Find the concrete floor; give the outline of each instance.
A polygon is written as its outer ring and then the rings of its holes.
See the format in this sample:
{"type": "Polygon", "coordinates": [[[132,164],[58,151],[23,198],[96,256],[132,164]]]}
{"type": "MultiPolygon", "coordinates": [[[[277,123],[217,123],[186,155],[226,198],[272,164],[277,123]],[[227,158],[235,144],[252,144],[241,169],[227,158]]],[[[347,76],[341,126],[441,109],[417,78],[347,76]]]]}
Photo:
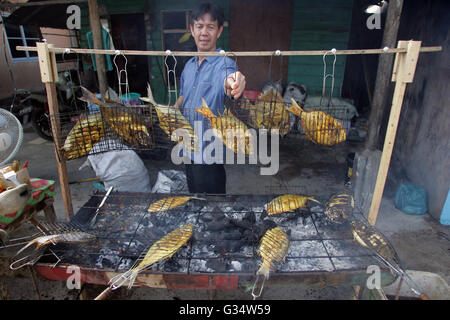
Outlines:
{"type": "MultiPolygon", "coordinates": [[[[325,200],[332,194],[344,187],[345,157],[348,152],[358,150],[358,145],[340,146],[310,150],[308,143],[296,138],[281,139],[279,172],[273,176],[260,176],[258,166],[227,165],[227,192],[231,194],[278,194],[286,192],[309,194],[325,200]]],[[[376,226],[391,241],[406,269],[426,271],[436,273],[450,283],[450,228],[443,226],[429,215],[415,216],[405,214],[394,207],[392,198],[383,197],[376,226]]],[[[19,161],[29,161],[29,171],[32,176],[56,181],[55,209],[59,220],[67,220],[59,187],[53,144],[38,137],[29,126],[26,126],[24,140],[21,150],[16,157],[19,161]]],[[[36,299],[37,295],[33,289],[29,268],[24,268],[15,272],[8,270],[10,250],[0,250],[0,299],[36,299]]],[[[351,299],[354,289],[345,286],[320,288],[312,287],[271,287],[269,281],[265,288],[263,299],[332,299],[351,299]]],[[[144,288],[129,290],[120,288],[109,299],[211,299],[209,290],[175,290],[144,288]]],[[[40,294],[39,299],[71,300],[78,298],[79,290],[68,290],[64,282],[50,281],[37,276],[37,284],[40,294]]],[[[75,213],[88,200],[94,188],[92,182],[70,185],[71,197],[75,213]]],[[[95,177],[95,173],[90,169],[78,170],[86,159],[77,159],[67,162],[69,181],[95,177]]],[[[160,169],[184,169],[170,164],[170,160],[159,161],[144,159],[153,184],[160,169]]],[[[248,290],[243,289],[232,291],[215,291],[214,299],[225,299],[248,300],[251,296],[248,290]]],[[[11,235],[12,238],[36,232],[30,224],[24,224],[11,235]]],[[[105,288],[101,286],[86,285],[86,298],[93,298],[105,288]]],[[[37,216],[43,220],[42,212],[37,216]]]]}

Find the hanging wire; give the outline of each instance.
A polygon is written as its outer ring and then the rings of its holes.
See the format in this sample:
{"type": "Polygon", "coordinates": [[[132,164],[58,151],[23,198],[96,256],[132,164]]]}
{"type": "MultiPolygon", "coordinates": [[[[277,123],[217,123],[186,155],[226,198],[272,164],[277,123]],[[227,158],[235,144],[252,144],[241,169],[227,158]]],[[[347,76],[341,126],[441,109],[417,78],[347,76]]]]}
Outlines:
{"type": "Polygon", "coordinates": [[[327,105],[325,106],[330,107],[331,105],[331,101],[333,93],[334,87],[335,78],[334,73],[335,75],[336,54],[336,49],[334,48],[331,50],[326,52],[323,56],[324,69],[323,78],[323,83],[322,94],[320,102],[320,106],[322,106],[322,102],[325,96],[326,88],[326,81],[328,77],[331,77],[332,82],[331,83],[331,88],[327,105]],[[334,58],[332,66],[332,72],[331,74],[327,74],[327,69],[326,56],[330,53],[334,55],[334,58]]]}
{"type": "Polygon", "coordinates": [[[175,99],[174,104],[178,99],[178,91],[177,87],[176,70],[177,60],[173,53],[172,54],[171,50],[166,50],[166,55],[164,60],[166,68],[167,74],[167,78],[168,98],[168,105],[171,105],[172,98],[172,94],[175,94],[175,99]],[[169,68],[167,61],[170,55],[173,58],[174,62],[173,67],[169,68]],[[173,77],[174,85],[174,89],[172,89],[172,87],[170,83],[170,75],[174,76],[173,77]]]}
{"type": "Polygon", "coordinates": [[[114,66],[115,64],[118,80],[119,89],[118,87],[119,94],[119,98],[122,98],[122,86],[125,86],[125,99],[128,99],[130,96],[129,84],[128,80],[127,67],[127,63],[128,61],[126,57],[120,50],[116,50],[115,52],[115,56],[113,60],[114,66]],[[116,58],[120,55],[125,59],[124,69],[120,70],[119,69],[116,62],[116,58]],[[124,74],[125,78],[125,82],[122,82],[122,74],[124,74]]]}

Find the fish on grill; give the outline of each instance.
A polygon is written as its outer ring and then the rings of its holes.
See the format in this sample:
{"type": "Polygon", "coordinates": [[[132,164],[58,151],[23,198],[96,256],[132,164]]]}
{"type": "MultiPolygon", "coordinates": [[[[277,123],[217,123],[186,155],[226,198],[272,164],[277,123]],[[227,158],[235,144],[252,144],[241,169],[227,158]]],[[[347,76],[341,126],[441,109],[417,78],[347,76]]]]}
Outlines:
{"type": "Polygon", "coordinates": [[[192,199],[202,200],[206,200],[204,199],[191,196],[175,196],[171,197],[167,197],[156,201],[149,206],[148,211],[149,212],[158,212],[167,211],[173,208],[181,205],[187,202],[192,199]]]}
{"type": "Polygon", "coordinates": [[[349,215],[351,215],[354,207],[354,200],[352,194],[342,193],[333,195],[326,203],[324,213],[327,218],[331,221],[337,223],[341,223],[348,219],[349,215]]]}
{"type": "Polygon", "coordinates": [[[300,118],[300,122],[307,138],[318,145],[331,146],[346,141],[346,132],[342,125],[339,121],[322,111],[305,111],[291,98],[291,106],[286,109],[300,118]]]}
{"type": "Polygon", "coordinates": [[[128,288],[130,289],[133,285],[138,273],[144,270],[154,264],[168,258],[172,257],[178,250],[182,246],[191,238],[193,230],[193,224],[186,224],[169,233],[153,244],[142,259],[136,261],[134,266],[129,270],[124,273],[112,278],[110,281],[112,290],[116,289],[128,282],[128,288]]]}
{"type": "Polygon", "coordinates": [[[96,113],[87,115],[81,115],[78,121],[66,137],[64,144],[61,148],[65,159],[68,160],[75,159],[87,155],[92,148],[100,139],[104,134],[104,124],[103,119],[100,113],[96,113]]]}
{"type": "Polygon", "coordinates": [[[375,252],[380,255],[385,259],[389,261],[393,261],[397,262],[397,258],[396,254],[394,250],[379,232],[372,226],[362,221],[351,221],[352,233],[354,238],[360,245],[369,249],[375,252]]]}
{"type": "Polygon", "coordinates": [[[98,105],[100,107],[101,113],[106,122],[125,142],[134,147],[143,146],[148,147],[152,146],[151,136],[147,129],[147,127],[141,120],[139,115],[128,110],[126,106],[117,102],[105,99],[105,102],[101,101],[98,97],[85,88],[81,87],[83,95],[80,100],[98,105]]]}
{"type": "Polygon", "coordinates": [[[253,298],[255,299],[261,295],[264,286],[265,280],[269,278],[270,271],[275,269],[284,262],[289,249],[290,242],[288,236],[284,230],[278,227],[267,230],[261,239],[257,254],[263,259],[260,267],[256,273],[257,276],[253,287],[252,294],[253,298]],[[262,275],[263,280],[259,294],[255,294],[255,290],[258,280],[262,275]]]}
{"type": "Polygon", "coordinates": [[[34,239],[30,241],[22,248],[18,251],[16,255],[20,254],[22,252],[27,248],[35,244],[36,246],[35,250],[46,245],[51,244],[63,243],[70,244],[80,244],[89,242],[95,240],[97,236],[81,231],[69,231],[56,234],[41,236],[34,239]]]}
{"type": "Polygon", "coordinates": [[[299,195],[285,194],[275,198],[269,203],[267,205],[267,214],[270,215],[282,213],[295,210],[301,207],[305,207],[308,200],[315,201],[313,202],[321,203],[312,197],[305,196],[299,195]]]}
{"type": "Polygon", "coordinates": [[[286,135],[290,129],[290,116],[283,98],[279,92],[274,88],[272,87],[267,90],[256,100],[254,104],[246,98],[242,98],[241,109],[248,111],[247,120],[249,125],[254,128],[259,129],[278,129],[281,135],[286,135]]]}
{"type": "Polygon", "coordinates": [[[239,151],[244,154],[253,154],[254,150],[252,134],[251,136],[247,126],[229,111],[221,115],[217,116],[212,112],[203,97],[202,100],[202,106],[196,110],[210,121],[210,124],[215,136],[221,139],[224,145],[236,153],[239,151]]]}

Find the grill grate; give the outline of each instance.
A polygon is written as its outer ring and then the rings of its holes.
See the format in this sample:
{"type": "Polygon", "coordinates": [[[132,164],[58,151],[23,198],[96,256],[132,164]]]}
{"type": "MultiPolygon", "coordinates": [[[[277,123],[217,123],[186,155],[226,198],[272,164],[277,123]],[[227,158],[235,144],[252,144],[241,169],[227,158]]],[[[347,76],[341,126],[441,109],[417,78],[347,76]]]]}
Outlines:
{"type": "MultiPolygon", "coordinates": [[[[94,227],[88,228],[86,223],[94,213],[103,196],[103,192],[98,192],[82,207],[70,223],[86,231],[97,235],[97,241],[81,245],[61,245],[51,246],[54,252],[61,255],[61,263],[74,264],[102,269],[112,269],[118,272],[125,272],[155,242],[174,229],[186,223],[192,223],[194,227],[193,235],[187,245],[180,248],[172,258],[152,266],[150,270],[166,273],[196,274],[217,273],[253,274],[258,268],[261,260],[257,253],[260,238],[268,228],[279,226],[286,231],[290,239],[290,246],[285,263],[280,266],[278,273],[292,273],[308,271],[324,271],[328,272],[365,269],[368,265],[377,264],[375,256],[354,241],[349,223],[333,224],[320,214],[309,216],[303,224],[302,217],[291,214],[268,216],[264,214],[264,205],[271,201],[275,196],[229,195],[225,196],[213,195],[201,196],[207,200],[190,200],[185,204],[164,212],[149,213],[147,210],[151,202],[170,196],[166,194],[153,194],[113,192],[101,209],[94,227]]],[[[363,219],[361,213],[357,212],[353,214],[353,219],[363,219]]],[[[53,262],[46,255],[40,262],[53,262]]]]}

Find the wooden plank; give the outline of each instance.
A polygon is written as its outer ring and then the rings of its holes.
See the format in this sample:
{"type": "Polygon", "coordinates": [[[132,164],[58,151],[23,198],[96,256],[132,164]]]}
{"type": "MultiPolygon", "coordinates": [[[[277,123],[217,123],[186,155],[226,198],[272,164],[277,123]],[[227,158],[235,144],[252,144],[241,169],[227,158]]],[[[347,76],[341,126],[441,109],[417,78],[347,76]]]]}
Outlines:
{"type": "MultiPolygon", "coordinates": [[[[377,219],[378,213],[382,198],[388,172],[396,135],[399,120],[407,83],[412,82],[417,63],[420,50],[421,41],[408,41],[408,51],[406,54],[402,53],[397,55],[401,55],[404,57],[397,57],[397,78],[389,120],[384,145],[376,182],[369,213],[368,220],[371,225],[375,225],[377,219]]],[[[399,43],[399,46],[404,45],[399,43]]]]}
{"type": "MultiPolygon", "coordinates": [[[[372,54],[383,54],[406,53],[407,49],[398,48],[386,49],[388,50],[381,49],[337,50],[335,55],[349,55],[372,54]]],[[[293,50],[285,51],[281,51],[282,56],[322,56],[330,50],[320,50],[292,51],[293,50]]],[[[239,52],[227,51],[226,55],[243,56],[270,56],[275,54],[275,51],[245,51],[239,52]]],[[[121,50],[121,54],[130,55],[166,56],[166,51],[151,51],[129,50],[121,50]]],[[[116,50],[85,49],[78,48],[70,48],[73,53],[90,54],[103,54],[114,55],[116,50]]],[[[205,52],[201,53],[189,51],[174,51],[171,53],[175,56],[222,56],[222,54],[218,52],[205,52]]],[[[437,52],[442,51],[442,46],[435,46],[433,47],[426,47],[420,48],[419,52],[437,52]]],[[[37,47],[16,46],[16,50],[21,51],[37,51],[37,47]]],[[[67,48],[59,48],[55,47],[48,50],[53,53],[63,53],[67,48]]]]}
{"type": "Polygon", "coordinates": [[[60,123],[59,118],[59,110],[56,90],[55,81],[58,77],[54,76],[57,74],[55,54],[49,54],[49,45],[46,43],[37,43],[38,49],[39,47],[38,56],[40,64],[41,74],[46,75],[42,79],[46,86],[47,98],[53,138],[55,142],[55,154],[61,191],[67,217],[70,218],[73,214],[73,210],[70,189],[68,183],[67,169],[65,160],[59,158],[59,154],[57,149],[58,143],[61,139],[60,123]]]}
{"type": "MultiPolygon", "coordinates": [[[[102,27],[101,29],[97,0],[89,0],[89,17],[91,29],[92,30],[94,49],[103,49],[102,32],[102,27]]],[[[100,94],[103,96],[108,89],[108,84],[106,76],[105,59],[104,57],[98,54],[95,54],[95,57],[100,94]]]]}

